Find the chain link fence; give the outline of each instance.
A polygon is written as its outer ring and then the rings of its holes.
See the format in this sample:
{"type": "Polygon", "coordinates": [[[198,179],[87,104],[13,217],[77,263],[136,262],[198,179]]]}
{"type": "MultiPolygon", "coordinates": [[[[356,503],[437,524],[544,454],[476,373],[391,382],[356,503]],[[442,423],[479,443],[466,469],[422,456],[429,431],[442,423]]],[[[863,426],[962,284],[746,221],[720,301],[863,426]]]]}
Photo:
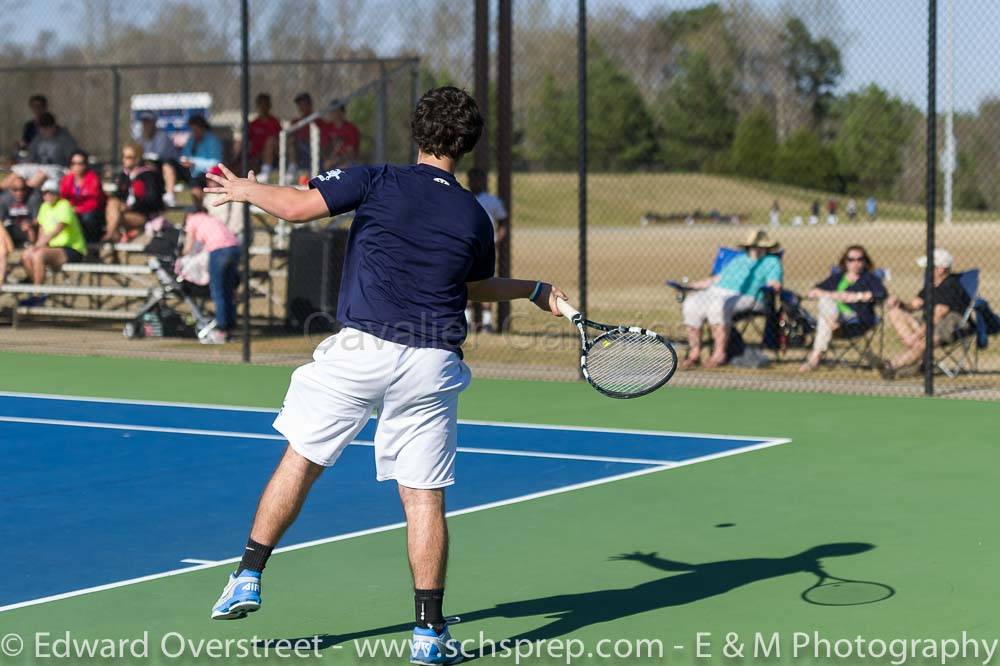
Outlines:
{"type": "MultiPolygon", "coordinates": [[[[437,84],[476,88],[476,4],[487,11],[485,43],[488,152],[475,156],[496,193],[510,164],[508,240],[511,275],[549,279],[585,303],[591,320],[641,324],[668,336],[691,362],[674,380],[676,384],[919,395],[925,390],[918,294],[924,285],[928,192],[934,195],[936,246],[948,251],[957,281],[938,273],[938,341],[932,362],[937,395],[1000,397],[1000,345],[983,302],[1000,303],[997,214],[1000,204],[1000,67],[980,48],[1000,26],[1000,9],[979,0],[941,2],[937,10],[937,119],[934,145],[927,143],[929,17],[926,4],[897,0],[871,5],[828,0],[697,2],[601,0],[492,0],[480,3],[286,0],[249,0],[250,94],[270,93],[273,114],[286,123],[302,115],[293,98],[308,91],[318,107],[347,97],[346,117],[359,128],[358,163],[412,160],[407,120],[415,95],[437,84]],[[586,215],[580,213],[580,45],[586,46],[586,215]],[[715,306],[696,289],[712,285],[748,296],[732,311],[715,306]],[[755,243],[776,256],[741,275],[742,247],[760,230],[755,243]],[[500,86],[505,7],[510,10],[511,92],[500,86]],[[718,346],[711,323],[733,316],[735,330],[718,346]],[[503,101],[511,105],[509,146],[498,140],[503,101]],[[852,259],[862,253],[872,262],[860,283],[852,259]],[[781,292],[756,291],[767,282],[781,283],[781,292]],[[927,160],[935,166],[931,191],[927,160]]],[[[29,113],[28,96],[43,93],[57,119],[99,163],[117,164],[118,150],[136,129],[135,96],[171,93],[210,93],[210,119],[237,163],[240,128],[239,1],[226,0],[210,5],[177,1],[140,5],[112,0],[89,0],[57,12],[49,3],[6,7],[5,43],[0,43],[0,82],[9,93],[0,100],[0,141],[12,157],[29,113]]],[[[564,321],[545,319],[524,303],[513,303],[508,314],[493,307],[466,343],[466,358],[480,376],[572,380],[577,377],[576,338],[564,321]]],[[[303,363],[321,333],[287,329],[288,237],[277,222],[255,214],[250,345],[253,363],[303,363]]],[[[0,347],[238,362],[237,346],[206,347],[184,338],[121,339],[119,322],[23,316],[15,328],[0,328],[0,347]]]]}

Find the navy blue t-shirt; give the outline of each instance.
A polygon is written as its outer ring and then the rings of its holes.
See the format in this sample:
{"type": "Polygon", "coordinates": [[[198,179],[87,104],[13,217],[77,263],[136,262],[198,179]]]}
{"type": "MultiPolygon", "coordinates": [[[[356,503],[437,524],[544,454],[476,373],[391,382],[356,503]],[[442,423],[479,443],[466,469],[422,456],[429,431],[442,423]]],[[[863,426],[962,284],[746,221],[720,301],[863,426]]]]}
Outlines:
{"type": "Polygon", "coordinates": [[[410,346],[441,348],[461,354],[460,347],[468,332],[464,311],[467,303],[466,283],[493,277],[495,265],[493,229],[489,216],[471,193],[463,188],[449,172],[424,164],[401,166],[357,167],[331,170],[312,179],[308,185],[321,193],[332,215],[357,210],[350,230],[337,309],[339,323],[390,341],[410,346]]]}

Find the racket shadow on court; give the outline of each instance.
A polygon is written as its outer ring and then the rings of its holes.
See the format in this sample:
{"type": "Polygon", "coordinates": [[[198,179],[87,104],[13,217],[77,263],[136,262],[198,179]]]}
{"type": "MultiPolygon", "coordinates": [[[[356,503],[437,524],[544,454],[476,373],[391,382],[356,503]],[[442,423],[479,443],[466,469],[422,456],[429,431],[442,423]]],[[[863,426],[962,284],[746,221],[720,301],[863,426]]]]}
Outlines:
{"type": "MultiPolygon", "coordinates": [[[[537,616],[553,621],[505,640],[509,641],[553,639],[594,624],[614,621],[653,610],[689,604],[724,594],[752,583],[799,573],[813,573],[817,581],[799,595],[803,602],[823,606],[853,606],[883,601],[895,595],[895,589],[883,583],[840,578],[830,575],[822,565],[821,560],[864,553],[876,547],[868,543],[832,543],[815,546],[797,554],[781,558],[749,558],[700,563],[686,563],[661,557],[656,553],[630,553],[614,556],[610,560],[635,562],[672,574],[631,587],[566,594],[499,604],[493,607],[460,614],[461,623],[454,628],[456,637],[462,639],[464,624],[492,618],[515,618],[537,616]]],[[[353,633],[321,635],[319,646],[325,649],[347,641],[412,630],[411,622],[353,633]]]]}

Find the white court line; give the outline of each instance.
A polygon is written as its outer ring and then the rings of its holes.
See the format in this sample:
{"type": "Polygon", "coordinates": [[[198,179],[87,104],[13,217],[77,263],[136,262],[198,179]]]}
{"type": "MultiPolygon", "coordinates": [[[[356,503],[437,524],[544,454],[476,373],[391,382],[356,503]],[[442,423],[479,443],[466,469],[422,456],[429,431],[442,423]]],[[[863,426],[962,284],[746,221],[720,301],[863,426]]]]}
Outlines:
{"type": "MultiPolygon", "coordinates": [[[[777,439],[762,443],[717,453],[677,463],[671,467],[653,467],[525,495],[448,512],[449,517],[458,516],[600,485],[735,455],[788,443],[790,439],[777,439]]],[[[239,562],[240,556],[211,563],[192,566],[116,582],[1,606],[0,613],[128,586],[239,562]]],[[[402,528],[406,524],[401,522],[383,526],[277,548],[274,553],[287,552],[341,541],[402,528]]]]}
{"type": "Polygon", "coordinates": [[[243,433],[229,431],[207,430],[158,426],[136,425],[69,420],[5,416],[0,416],[0,422],[21,423],[27,424],[90,428],[129,431],[151,432],[218,437],[272,440],[285,440],[283,436],[277,434],[243,433]]]}
{"type": "MultiPolygon", "coordinates": [[[[154,426],[149,426],[66,420],[0,416],[0,422],[21,423],[26,424],[88,428],[127,431],[156,432],[160,433],[229,438],[275,440],[285,441],[285,437],[275,434],[245,433],[240,432],[154,426]]],[[[458,446],[457,451],[463,453],[538,458],[600,462],[670,466],[675,465],[677,461],[667,460],[547,452],[524,450],[495,449],[458,446]]],[[[362,440],[356,440],[350,445],[374,446],[373,442],[362,440]]]]}
{"type": "Polygon", "coordinates": [[[143,406],[177,407],[182,408],[225,410],[268,413],[276,414],[277,410],[269,408],[223,405],[207,403],[193,403],[162,401],[152,401],[129,399],[109,398],[55,394],[41,394],[37,393],[0,391],[0,397],[28,398],[50,400],[67,400],[83,402],[138,405],[143,406]]]}
{"type": "Polygon", "coordinates": [[[212,565],[216,564],[216,561],[212,560],[199,559],[193,558],[187,558],[180,560],[183,563],[193,564],[200,565],[212,564],[212,565]]]}
{"type": "MultiPolygon", "coordinates": [[[[567,425],[496,421],[487,421],[459,419],[459,424],[519,428],[534,428],[546,430],[562,430],[584,432],[634,434],[641,435],[674,437],[678,436],[701,439],[738,440],[770,441],[774,438],[745,435],[720,435],[716,434],[634,429],[623,429],[567,425]]],[[[25,393],[0,391],[0,397],[29,398],[52,400],[69,400],[69,401],[185,408],[208,410],[226,410],[277,414],[277,409],[237,406],[160,401],[152,401],[74,396],[70,395],[25,393]]]]}

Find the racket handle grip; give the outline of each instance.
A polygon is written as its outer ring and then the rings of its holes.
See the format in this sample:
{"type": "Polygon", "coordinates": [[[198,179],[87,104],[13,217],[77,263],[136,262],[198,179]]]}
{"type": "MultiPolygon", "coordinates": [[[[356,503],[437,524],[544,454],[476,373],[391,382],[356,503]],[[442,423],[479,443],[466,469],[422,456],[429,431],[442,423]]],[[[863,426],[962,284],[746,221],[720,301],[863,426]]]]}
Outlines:
{"type": "Polygon", "coordinates": [[[557,307],[565,318],[572,320],[580,316],[580,312],[573,307],[565,300],[561,298],[557,298],[556,303],[557,307]]]}

